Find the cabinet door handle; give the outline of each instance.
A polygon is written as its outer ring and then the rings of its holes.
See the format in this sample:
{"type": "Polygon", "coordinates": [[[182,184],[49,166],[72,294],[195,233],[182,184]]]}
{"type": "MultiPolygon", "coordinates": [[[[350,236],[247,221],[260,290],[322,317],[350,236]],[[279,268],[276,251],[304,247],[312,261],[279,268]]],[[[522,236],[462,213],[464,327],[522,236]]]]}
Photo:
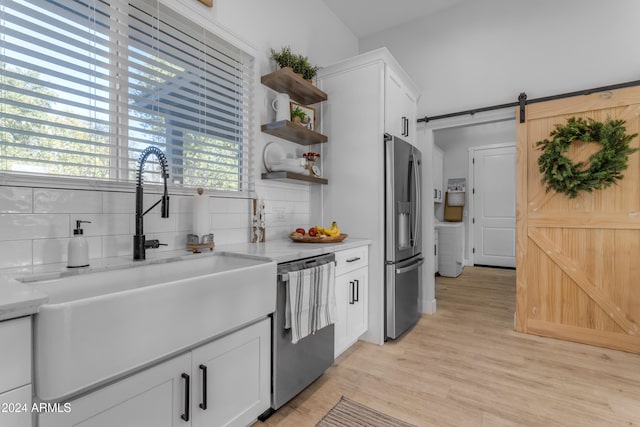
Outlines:
{"type": "Polygon", "coordinates": [[[409,137],[409,122],[408,118],[405,118],[405,136],[409,137]]]}
{"type": "Polygon", "coordinates": [[[434,199],[437,199],[437,189],[433,189],[434,195],[433,194],[434,199]]]}
{"type": "Polygon", "coordinates": [[[349,304],[352,305],[353,305],[355,301],[354,297],[355,291],[354,287],[354,283],[355,282],[351,281],[348,283],[350,284],[349,295],[349,304]]]}
{"type": "Polygon", "coordinates": [[[441,190],[438,190],[438,196],[440,200],[442,198],[441,194],[441,190]]]}
{"type": "Polygon", "coordinates": [[[189,410],[190,412],[190,377],[187,373],[182,373],[181,376],[185,381],[185,386],[184,390],[185,394],[184,409],[184,414],[181,415],[181,419],[188,423],[190,416],[189,410]]]}
{"type": "Polygon", "coordinates": [[[347,259],[346,262],[349,263],[357,261],[361,259],[360,257],[352,257],[354,258],[347,259]]]}
{"type": "Polygon", "coordinates": [[[202,401],[199,405],[200,409],[206,410],[207,408],[207,366],[200,363],[199,367],[202,372],[202,401]]]}
{"type": "Polygon", "coordinates": [[[355,280],[354,281],[355,285],[355,289],[356,291],[354,301],[357,302],[359,301],[359,280],[357,279],[355,280]]]}

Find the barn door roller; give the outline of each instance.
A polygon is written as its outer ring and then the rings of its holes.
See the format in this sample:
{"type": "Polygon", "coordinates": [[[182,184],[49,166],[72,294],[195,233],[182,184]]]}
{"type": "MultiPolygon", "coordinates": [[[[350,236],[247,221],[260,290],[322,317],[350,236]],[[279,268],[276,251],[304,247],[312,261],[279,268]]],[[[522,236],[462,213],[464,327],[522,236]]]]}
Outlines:
{"type": "Polygon", "coordinates": [[[518,98],[519,104],[519,115],[520,123],[525,123],[526,119],[525,109],[527,98],[527,96],[525,92],[521,92],[518,98]]]}

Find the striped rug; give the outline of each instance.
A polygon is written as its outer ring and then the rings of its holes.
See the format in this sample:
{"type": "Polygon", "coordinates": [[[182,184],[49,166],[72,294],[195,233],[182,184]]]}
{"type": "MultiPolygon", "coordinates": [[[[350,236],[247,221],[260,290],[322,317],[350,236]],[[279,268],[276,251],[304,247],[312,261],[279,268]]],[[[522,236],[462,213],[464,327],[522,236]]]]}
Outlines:
{"type": "Polygon", "coordinates": [[[361,427],[416,427],[411,424],[402,421],[372,409],[359,403],[342,396],[341,400],[330,410],[315,427],[352,427],[356,426],[361,427]]]}

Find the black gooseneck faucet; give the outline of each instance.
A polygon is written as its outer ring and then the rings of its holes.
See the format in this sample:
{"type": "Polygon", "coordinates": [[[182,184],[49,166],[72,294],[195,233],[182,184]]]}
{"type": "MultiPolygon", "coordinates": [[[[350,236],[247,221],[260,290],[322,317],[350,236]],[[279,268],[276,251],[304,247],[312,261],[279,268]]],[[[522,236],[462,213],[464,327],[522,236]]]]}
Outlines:
{"type": "Polygon", "coordinates": [[[135,222],[136,230],[133,239],[133,244],[134,260],[146,260],[146,248],[158,248],[162,244],[157,240],[152,240],[146,241],[144,233],[143,220],[143,216],[160,203],[161,203],[161,218],[169,218],[169,198],[167,190],[167,180],[169,176],[167,161],[163,152],[157,147],[153,146],[149,146],[142,152],[138,161],[136,195],[136,209],[135,222]],[[142,185],[143,179],[143,169],[147,159],[152,153],[158,158],[164,183],[164,192],[162,198],[155,203],[150,208],[143,212],[143,189],[142,185]]]}

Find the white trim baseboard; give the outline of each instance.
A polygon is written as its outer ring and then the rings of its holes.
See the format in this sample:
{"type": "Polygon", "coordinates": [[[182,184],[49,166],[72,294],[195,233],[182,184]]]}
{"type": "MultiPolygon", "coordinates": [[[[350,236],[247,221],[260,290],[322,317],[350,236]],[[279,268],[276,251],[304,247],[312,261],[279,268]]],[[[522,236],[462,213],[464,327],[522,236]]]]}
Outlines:
{"type": "Polygon", "coordinates": [[[430,301],[423,301],[423,305],[422,312],[424,314],[432,315],[436,313],[437,306],[437,302],[435,298],[430,301]]]}

